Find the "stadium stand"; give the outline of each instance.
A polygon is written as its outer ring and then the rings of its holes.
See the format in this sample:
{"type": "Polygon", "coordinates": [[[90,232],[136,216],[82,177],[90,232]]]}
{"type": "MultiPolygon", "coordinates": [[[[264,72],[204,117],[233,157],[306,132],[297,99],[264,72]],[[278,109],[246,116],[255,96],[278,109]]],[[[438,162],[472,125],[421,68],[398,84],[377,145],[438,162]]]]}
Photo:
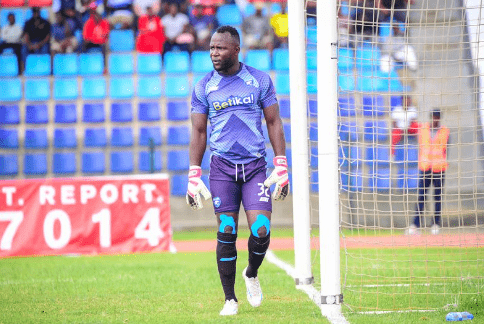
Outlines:
{"type": "Polygon", "coordinates": [[[183,196],[186,194],[186,190],[188,183],[188,177],[185,175],[183,175],[176,174],[172,176],[171,181],[171,189],[170,191],[171,195],[179,196],[183,196]]]}
{"type": "Polygon", "coordinates": [[[106,147],[107,145],[107,140],[106,129],[104,128],[86,128],[85,131],[84,142],[84,146],[87,147],[106,147]]]}
{"type": "Polygon", "coordinates": [[[93,174],[95,173],[100,174],[105,172],[105,159],[104,152],[100,151],[102,152],[87,152],[82,154],[82,172],[88,174],[93,174]]]}
{"type": "Polygon", "coordinates": [[[17,59],[15,55],[0,55],[0,77],[14,77],[18,75],[19,73],[18,68],[17,59]]]}
{"type": "Polygon", "coordinates": [[[161,128],[157,126],[151,126],[149,127],[142,127],[140,130],[139,141],[139,145],[142,146],[149,146],[150,144],[150,140],[154,141],[153,142],[153,145],[157,146],[162,145],[162,141],[161,128]]]}
{"type": "Polygon", "coordinates": [[[356,110],[355,99],[352,95],[351,97],[339,97],[338,100],[338,112],[341,117],[345,117],[354,116],[356,115],[356,110]]]}
{"type": "Polygon", "coordinates": [[[386,113],[385,112],[384,98],[381,96],[364,95],[362,101],[363,115],[366,116],[370,117],[375,116],[382,116],[386,113]]]}
{"type": "Polygon", "coordinates": [[[213,66],[211,61],[209,52],[207,51],[194,51],[191,55],[191,63],[192,71],[195,73],[207,73],[213,70],[213,66]]]}
{"type": "Polygon", "coordinates": [[[8,124],[19,124],[20,122],[20,117],[19,106],[17,105],[0,105],[0,123],[1,125],[8,124]]]}
{"type": "Polygon", "coordinates": [[[77,171],[76,154],[72,152],[69,152],[65,153],[54,153],[53,155],[53,159],[52,163],[53,173],[61,175],[66,174],[73,174],[77,171]]]}
{"type": "Polygon", "coordinates": [[[28,153],[30,154],[25,154],[24,159],[24,174],[29,175],[43,175],[47,174],[48,170],[47,163],[47,155],[44,153],[36,153],[32,154],[28,153]]]}
{"type": "Polygon", "coordinates": [[[77,121],[77,109],[76,104],[72,103],[73,104],[56,104],[55,107],[55,123],[65,124],[72,123],[76,123],[77,121]]]}
{"type": "Polygon", "coordinates": [[[28,104],[26,107],[25,123],[30,124],[45,124],[49,122],[48,108],[47,105],[43,104],[28,104]]]}
{"type": "Polygon", "coordinates": [[[189,118],[189,109],[188,104],[186,100],[171,100],[167,102],[167,119],[171,121],[177,121],[188,120],[189,118]]]}
{"type": "Polygon", "coordinates": [[[48,140],[47,129],[27,129],[25,132],[25,139],[24,144],[25,148],[32,149],[46,149],[48,146],[48,140]]]}
{"type": "Polygon", "coordinates": [[[105,121],[104,103],[86,103],[83,107],[83,122],[90,123],[101,123],[105,121]]]}
{"type": "Polygon", "coordinates": [[[272,51],[272,66],[275,71],[289,71],[289,51],[286,49],[281,49],[277,48],[272,51]]]}
{"type": "Polygon", "coordinates": [[[7,149],[16,149],[19,147],[18,132],[16,129],[0,129],[0,148],[7,149]]]}
{"type": "Polygon", "coordinates": [[[110,158],[111,172],[116,173],[128,173],[133,172],[134,168],[133,157],[133,152],[131,151],[119,151],[117,152],[111,152],[110,158]]]}
{"type": "Polygon", "coordinates": [[[45,101],[51,98],[51,94],[50,83],[49,79],[45,78],[36,78],[34,79],[26,79],[25,84],[25,99],[29,101],[45,101]]]}
{"type": "Polygon", "coordinates": [[[190,58],[188,52],[167,52],[164,56],[164,67],[166,73],[188,73],[190,68],[190,58]]]}
{"type": "Polygon", "coordinates": [[[352,49],[348,48],[339,48],[338,51],[338,68],[341,72],[346,73],[349,71],[352,71],[355,65],[354,52],[352,49]]]}
{"type": "Polygon", "coordinates": [[[0,157],[0,175],[5,176],[13,176],[18,174],[18,155],[16,154],[1,154],[0,157]]]}
{"type": "Polygon", "coordinates": [[[279,95],[289,95],[290,93],[289,80],[289,73],[287,72],[276,72],[275,79],[274,83],[276,91],[279,95]]]}
{"type": "Polygon", "coordinates": [[[186,150],[172,150],[168,151],[167,158],[167,166],[168,170],[173,171],[184,171],[188,169],[189,167],[189,159],[188,150],[184,149],[186,150]]]}
{"type": "Polygon", "coordinates": [[[73,100],[77,99],[79,95],[78,88],[78,83],[77,78],[59,78],[54,80],[53,91],[53,96],[55,100],[63,101],[68,100],[73,100]]]}
{"type": "Polygon", "coordinates": [[[268,72],[271,68],[271,55],[269,51],[267,50],[251,50],[247,52],[244,62],[248,65],[260,70],[268,72]]]}
{"type": "Polygon", "coordinates": [[[88,76],[101,75],[104,70],[104,59],[102,53],[84,53],[79,55],[79,74],[82,76],[88,76]]]}
{"type": "Polygon", "coordinates": [[[389,137],[389,128],[385,120],[367,120],[364,124],[364,137],[365,141],[373,143],[380,143],[388,141],[389,137]]]}
{"type": "Polygon", "coordinates": [[[111,138],[111,146],[118,147],[129,147],[133,146],[134,142],[133,137],[133,132],[131,127],[115,127],[112,129],[111,138]]]}
{"type": "Polygon", "coordinates": [[[110,77],[110,87],[109,85],[110,92],[110,97],[114,99],[129,99],[133,98],[135,90],[134,89],[134,80],[131,76],[124,77],[110,77]]]}
{"type": "MultiPolygon", "coordinates": [[[[150,152],[144,151],[140,152],[139,153],[139,170],[145,172],[150,172],[151,170],[151,156],[150,152]]],[[[161,171],[162,169],[162,155],[161,151],[154,151],[153,154],[154,159],[153,160],[153,171],[161,171]]]]}
{"type": "Polygon", "coordinates": [[[165,92],[165,96],[168,98],[186,98],[189,94],[189,90],[190,88],[188,76],[184,75],[167,75],[165,78],[165,82],[164,86],[165,92]]]}
{"type": "Polygon", "coordinates": [[[137,57],[137,69],[139,74],[142,75],[158,75],[161,73],[162,69],[162,64],[161,55],[159,54],[138,54],[137,57]]]}
{"type": "Polygon", "coordinates": [[[132,54],[128,53],[113,53],[109,55],[109,70],[111,75],[129,75],[133,74],[134,70],[134,59],[132,54]]]}
{"type": "MultiPolygon", "coordinates": [[[[25,0],[1,0],[0,3],[0,7],[20,7],[24,6],[25,2],[25,0]]],[[[3,26],[3,22],[2,20],[2,24],[3,26]]]]}
{"type": "Polygon", "coordinates": [[[135,41],[134,32],[133,30],[111,30],[109,38],[109,47],[110,51],[115,52],[129,52],[134,50],[135,41]]]}
{"type": "Polygon", "coordinates": [[[189,144],[190,136],[190,131],[188,126],[183,125],[183,126],[168,126],[167,144],[170,145],[187,145],[189,144]]]}
{"type": "Polygon", "coordinates": [[[53,68],[54,76],[75,76],[79,73],[78,54],[55,54],[53,61],[53,68]]]}
{"type": "Polygon", "coordinates": [[[114,122],[131,122],[133,119],[133,110],[132,103],[130,102],[115,102],[111,104],[111,121],[114,122]]]}
{"type": "Polygon", "coordinates": [[[2,89],[2,91],[0,91],[0,102],[15,101],[19,101],[22,97],[22,87],[21,80],[18,78],[3,78],[1,79],[0,80],[0,89],[2,89]]]}
{"type": "Polygon", "coordinates": [[[346,142],[354,142],[358,141],[358,136],[359,132],[358,131],[358,127],[355,121],[351,121],[349,122],[343,122],[339,125],[338,130],[339,128],[339,137],[341,141],[346,142]]]}
{"type": "Polygon", "coordinates": [[[162,94],[161,83],[161,78],[158,76],[140,76],[138,79],[138,84],[137,88],[139,97],[145,99],[151,99],[160,98],[162,94]]]}
{"type": "Polygon", "coordinates": [[[141,102],[139,103],[138,116],[138,120],[143,121],[159,121],[161,118],[160,107],[158,102],[141,102]]]}
{"type": "Polygon", "coordinates": [[[290,118],[290,100],[287,98],[282,98],[279,100],[279,104],[280,114],[281,118],[290,118]]]}
{"type": "Polygon", "coordinates": [[[242,14],[238,8],[235,4],[227,4],[219,7],[216,14],[216,18],[220,26],[221,25],[228,25],[237,26],[242,24],[243,20],[242,14]]]}
{"type": "Polygon", "coordinates": [[[25,76],[46,76],[51,74],[51,58],[49,54],[31,54],[27,56],[25,70],[25,76]]]}
{"type": "Polygon", "coordinates": [[[76,148],[77,146],[77,142],[76,129],[74,128],[57,128],[54,132],[54,147],[57,148],[76,148]]]}
{"type": "Polygon", "coordinates": [[[106,82],[104,77],[90,77],[82,79],[82,98],[90,100],[100,99],[104,99],[106,96],[106,82]]]}

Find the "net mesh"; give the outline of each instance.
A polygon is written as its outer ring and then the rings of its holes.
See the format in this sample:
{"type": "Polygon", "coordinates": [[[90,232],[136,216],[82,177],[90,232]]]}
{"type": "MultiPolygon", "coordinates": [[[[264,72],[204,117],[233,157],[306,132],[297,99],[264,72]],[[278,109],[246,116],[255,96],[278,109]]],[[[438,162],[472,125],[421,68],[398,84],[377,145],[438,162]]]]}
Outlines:
{"type": "MultiPolygon", "coordinates": [[[[480,9],[480,2],[424,0],[407,1],[338,1],[338,116],[340,192],[339,196],[342,249],[341,264],[342,288],[346,307],[358,311],[415,310],[439,309],[447,305],[473,300],[484,292],[484,209],[482,135],[480,104],[479,63],[476,55],[481,24],[479,15],[469,15],[470,10],[480,9]],[[441,179],[434,174],[421,211],[420,228],[412,228],[422,187],[419,165],[419,140],[427,123],[432,124],[432,116],[437,116],[436,110],[440,112],[440,125],[449,129],[449,139],[446,151],[448,166],[441,179]],[[439,179],[443,182],[441,195],[435,194],[439,179]],[[438,210],[439,195],[441,199],[441,221],[438,210]],[[441,228],[431,227],[438,222],[441,228]]],[[[317,240],[319,221],[317,170],[317,161],[316,40],[316,1],[306,1],[307,30],[309,139],[310,143],[311,191],[313,237],[317,240]]],[[[319,279],[319,253],[315,250],[313,268],[317,283],[319,279]]],[[[434,139],[440,136],[436,128],[428,127],[434,139]]],[[[324,103],[319,102],[319,111],[324,112],[324,103]]]]}

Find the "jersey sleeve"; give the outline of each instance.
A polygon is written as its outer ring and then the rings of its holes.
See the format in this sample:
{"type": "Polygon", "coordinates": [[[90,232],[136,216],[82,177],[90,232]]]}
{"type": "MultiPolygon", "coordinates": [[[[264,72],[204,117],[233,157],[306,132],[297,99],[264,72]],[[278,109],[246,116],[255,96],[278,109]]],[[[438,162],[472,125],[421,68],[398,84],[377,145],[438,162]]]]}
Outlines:
{"type": "Polygon", "coordinates": [[[261,81],[260,89],[261,93],[260,100],[261,103],[261,107],[264,108],[268,107],[277,103],[277,99],[276,95],[275,88],[269,75],[265,74],[261,81]]]}
{"type": "Polygon", "coordinates": [[[191,113],[198,113],[207,114],[208,116],[209,111],[209,107],[207,99],[205,93],[204,85],[205,85],[204,79],[201,79],[196,85],[192,93],[191,104],[191,113]]]}

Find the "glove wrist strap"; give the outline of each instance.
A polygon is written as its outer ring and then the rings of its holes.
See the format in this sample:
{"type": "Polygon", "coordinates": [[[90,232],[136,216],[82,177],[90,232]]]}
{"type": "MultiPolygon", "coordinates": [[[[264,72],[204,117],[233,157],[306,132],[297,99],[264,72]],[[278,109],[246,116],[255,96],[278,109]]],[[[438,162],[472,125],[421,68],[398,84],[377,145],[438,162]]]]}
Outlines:
{"type": "Polygon", "coordinates": [[[287,169],[288,165],[286,156],[277,156],[273,158],[273,163],[275,167],[283,167],[287,169]]]}

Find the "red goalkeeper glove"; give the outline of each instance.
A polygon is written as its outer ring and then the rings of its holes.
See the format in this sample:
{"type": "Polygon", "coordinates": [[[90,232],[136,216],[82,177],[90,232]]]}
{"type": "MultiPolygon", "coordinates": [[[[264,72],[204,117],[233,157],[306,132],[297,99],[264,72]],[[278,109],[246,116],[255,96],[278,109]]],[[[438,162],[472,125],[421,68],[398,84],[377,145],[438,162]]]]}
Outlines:
{"type": "Polygon", "coordinates": [[[287,160],[286,156],[275,156],[273,162],[275,167],[269,177],[264,181],[264,186],[269,187],[275,183],[276,185],[272,197],[275,200],[284,200],[287,195],[288,195],[289,191],[289,186],[288,169],[287,160]]]}
{"type": "Polygon", "coordinates": [[[202,202],[200,195],[202,195],[205,200],[211,198],[211,194],[201,179],[202,171],[200,166],[190,166],[189,173],[189,179],[186,197],[187,204],[191,206],[192,209],[197,210],[204,208],[202,202]]]}

